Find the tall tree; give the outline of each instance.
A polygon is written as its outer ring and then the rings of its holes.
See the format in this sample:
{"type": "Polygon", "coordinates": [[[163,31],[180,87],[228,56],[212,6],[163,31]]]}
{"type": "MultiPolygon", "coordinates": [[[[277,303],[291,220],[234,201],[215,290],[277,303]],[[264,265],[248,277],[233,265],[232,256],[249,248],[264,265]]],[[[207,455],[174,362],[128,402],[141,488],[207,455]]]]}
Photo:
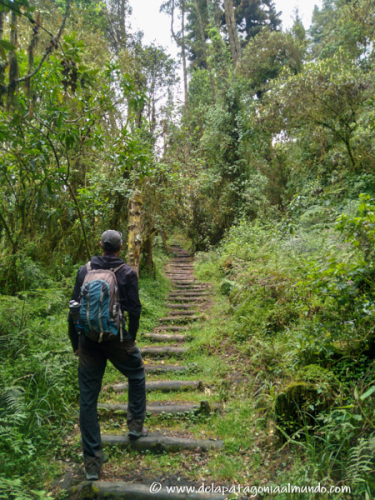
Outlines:
{"type": "Polygon", "coordinates": [[[304,58],[306,54],[306,42],[303,38],[301,39],[302,34],[299,30],[296,36],[291,32],[272,32],[268,29],[265,29],[253,39],[249,41],[243,52],[243,56],[240,64],[237,73],[243,77],[246,84],[260,99],[266,90],[267,91],[275,78],[277,78],[283,69],[287,69],[291,74],[297,74],[302,70],[304,58]]]}
{"type": "Polygon", "coordinates": [[[132,12],[131,8],[129,4],[129,0],[107,0],[105,11],[107,17],[108,25],[107,24],[108,36],[114,49],[117,54],[126,47],[127,39],[128,33],[127,35],[126,24],[127,18],[132,12]]]}
{"type": "Polygon", "coordinates": [[[205,47],[202,43],[202,30],[204,40],[207,40],[208,36],[207,31],[210,23],[209,18],[209,14],[207,8],[207,0],[194,0],[186,3],[187,13],[187,21],[186,25],[187,37],[187,46],[192,67],[197,68],[207,68],[207,63],[205,51],[205,47]]]}
{"type": "Polygon", "coordinates": [[[181,54],[183,70],[184,94],[185,112],[188,113],[188,86],[187,63],[187,56],[186,37],[185,28],[186,6],[186,0],[169,0],[163,3],[160,10],[167,13],[171,16],[171,30],[172,36],[175,42],[181,49],[181,54]],[[175,26],[175,18],[177,8],[180,12],[181,26],[180,30],[176,31],[175,26]]]}
{"type": "Polygon", "coordinates": [[[248,40],[253,37],[265,27],[268,26],[272,32],[279,29],[281,24],[281,12],[277,12],[273,0],[233,0],[235,8],[235,17],[239,32],[248,40]]]}
{"type": "Polygon", "coordinates": [[[198,0],[193,0],[198,22],[200,38],[203,57],[209,74],[211,90],[213,100],[215,101],[215,86],[214,81],[213,74],[210,62],[208,58],[207,51],[206,41],[205,26],[202,14],[201,15],[200,6],[198,0]]]}
{"type": "Polygon", "coordinates": [[[241,49],[238,35],[237,26],[235,20],[233,0],[224,0],[225,13],[225,17],[228,33],[233,63],[234,67],[236,66],[241,56],[241,49]]]}
{"type": "Polygon", "coordinates": [[[26,83],[29,87],[29,82],[40,70],[53,51],[57,48],[64,30],[69,13],[71,0],[66,0],[64,15],[58,31],[55,35],[41,26],[38,20],[39,16],[38,13],[35,20],[32,16],[32,10],[27,0],[0,5],[0,55],[2,60],[0,63],[0,100],[3,95],[8,94],[9,98],[9,104],[12,103],[15,91],[21,83],[26,83]],[[34,40],[30,46],[29,57],[28,72],[21,77],[18,59],[18,44],[19,38],[17,17],[23,17],[27,19],[34,28],[34,40]],[[34,60],[33,52],[37,41],[36,32],[39,27],[48,33],[50,38],[48,43],[36,66],[33,66],[34,60]],[[9,23],[10,41],[3,40],[4,28],[5,14],[10,12],[9,23]],[[9,66],[8,75],[8,81],[6,81],[4,70],[9,66]],[[5,51],[9,51],[8,59],[6,58],[5,51]]]}
{"type": "Polygon", "coordinates": [[[374,46],[375,30],[373,18],[368,12],[373,12],[375,7],[374,0],[359,0],[355,2],[340,0],[324,0],[321,8],[315,7],[313,12],[312,23],[309,32],[312,42],[312,55],[321,59],[332,57],[339,50],[345,51],[348,58],[357,60],[359,64],[370,69],[374,55],[374,46]]]}

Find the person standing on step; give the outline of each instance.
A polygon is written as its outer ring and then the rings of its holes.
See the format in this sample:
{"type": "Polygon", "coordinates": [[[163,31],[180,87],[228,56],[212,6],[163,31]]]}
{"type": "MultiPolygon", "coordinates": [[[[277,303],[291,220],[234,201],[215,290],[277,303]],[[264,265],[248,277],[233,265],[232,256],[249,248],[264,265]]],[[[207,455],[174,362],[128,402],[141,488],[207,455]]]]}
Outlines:
{"type": "Polygon", "coordinates": [[[123,374],[128,378],[128,404],[127,423],[129,431],[129,439],[135,439],[147,435],[147,431],[143,426],[146,409],[145,373],[143,361],[139,349],[136,345],[136,337],[141,311],[141,305],[139,297],[137,272],[118,257],[123,245],[121,232],[108,230],[102,234],[100,244],[103,254],[92,258],[90,262],[83,266],[78,271],[70,305],[69,324],[69,333],[74,353],[79,357],[80,421],[86,480],[98,480],[102,464],[105,460],[103,453],[97,411],[97,403],[106,366],[108,359],[123,374]],[[128,330],[125,329],[124,312],[128,312],[129,318],[128,330]]]}

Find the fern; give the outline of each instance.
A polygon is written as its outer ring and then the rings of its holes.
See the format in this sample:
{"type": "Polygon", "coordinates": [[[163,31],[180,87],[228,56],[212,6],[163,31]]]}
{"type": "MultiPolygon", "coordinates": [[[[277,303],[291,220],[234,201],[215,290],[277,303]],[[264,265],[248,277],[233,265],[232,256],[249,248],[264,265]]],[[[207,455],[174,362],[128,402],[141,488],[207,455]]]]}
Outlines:
{"type": "Polygon", "coordinates": [[[11,479],[5,478],[0,476],[0,500],[4,499],[5,500],[51,500],[51,496],[47,495],[45,491],[39,491],[31,490],[25,486],[22,482],[21,478],[17,477],[11,479]]]}
{"type": "Polygon", "coordinates": [[[349,458],[349,466],[347,470],[347,478],[352,484],[361,483],[367,483],[367,476],[373,468],[372,466],[374,462],[375,452],[375,433],[368,438],[361,438],[358,443],[358,445],[351,450],[349,458]]]}
{"type": "Polygon", "coordinates": [[[18,423],[23,420],[25,416],[25,412],[24,391],[21,387],[15,386],[3,390],[0,394],[0,419],[4,419],[6,418],[8,422],[13,420],[13,421],[18,423]]]}

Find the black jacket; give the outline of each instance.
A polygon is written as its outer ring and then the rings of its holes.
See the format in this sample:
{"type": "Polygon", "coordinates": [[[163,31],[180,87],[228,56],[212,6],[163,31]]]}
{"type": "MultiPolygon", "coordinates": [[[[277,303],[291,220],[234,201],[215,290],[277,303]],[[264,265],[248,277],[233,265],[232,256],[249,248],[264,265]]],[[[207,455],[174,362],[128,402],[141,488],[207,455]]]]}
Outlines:
{"type": "MultiPolygon", "coordinates": [[[[120,303],[122,310],[128,312],[129,316],[129,323],[128,330],[133,339],[135,340],[139,324],[139,320],[141,313],[141,304],[139,299],[138,286],[138,278],[134,269],[126,264],[120,270],[116,272],[116,276],[119,289],[120,303]]],[[[91,269],[110,269],[115,268],[126,262],[114,255],[106,254],[102,256],[94,256],[91,260],[91,269]]],[[[87,273],[86,264],[79,269],[77,275],[75,285],[72,296],[72,300],[78,300],[82,284],[87,273]]],[[[74,352],[78,349],[79,342],[79,338],[75,328],[72,316],[69,313],[69,334],[74,352]]]]}

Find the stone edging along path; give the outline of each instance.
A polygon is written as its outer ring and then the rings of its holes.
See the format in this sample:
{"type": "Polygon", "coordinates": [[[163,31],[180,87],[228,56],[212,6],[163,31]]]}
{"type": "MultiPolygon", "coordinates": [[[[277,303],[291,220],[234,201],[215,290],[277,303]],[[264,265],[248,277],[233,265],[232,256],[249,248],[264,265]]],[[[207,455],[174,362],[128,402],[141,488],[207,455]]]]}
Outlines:
{"type": "MultiPolygon", "coordinates": [[[[169,374],[179,373],[182,377],[189,367],[182,364],[175,365],[164,364],[164,359],[168,362],[170,355],[182,361],[189,348],[183,345],[191,338],[188,334],[189,326],[197,322],[204,321],[205,317],[199,310],[206,302],[209,296],[209,287],[195,279],[193,272],[193,257],[178,245],[173,245],[171,249],[174,255],[167,267],[166,274],[172,280],[174,287],[168,298],[169,311],[166,317],[160,319],[160,325],[151,332],[140,337],[150,343],[167,342],[179,343],[179,347],[164,345],[162,347],[152,346],[140,348],[142,355],[146,361],[146,373],[169,374]],[[163,364],[148,364],[148,358],[160,360],[163,364]]],[[[144,500],[150,499],[159,500],[181,500],[185,499],[198,500],[225,500],[225,495],[210,493],[169,493],[162,484],[159,491],[150,491],[150,484],[117,481],[113,482],[99,480],[95,482],[84,482],[70,489],[70,498],[77,500],[99,499],[144,500]]],[[[139,452],[166,453],[187,450],[194,450],[200,453],[206,453],[223,447],[223,441],[212,439],[198,439],[170,436],[159,433],[153,433],[151,428],[149,435],[136,441],[129,441],[128,436],[102,434],[103,444],[139,452]]],[[[147,412],[155,416],[168,414],[176,418],[187,412],[198,414],[207,414],[219,408],[206,401],[191,405],[183,404],[177,400],[175,404],[154,401],[147,405],[147,412]]],[[[146,391],[170,391],[172,398],[181,391],[202,391],[205,382],[201,380],[171,380],[155,380],[147,383],[146,391]]],[[[106,415],[109,419],[114,415],[126,416],[127,408],[124,404],[108,403],[98,404],[98,413],[106,415]]],[[[116,393],[127,390],[127,383],[121,382],[110,387],[116,393]]],[[[182,471],[170,471],[176,475],[182,471]]]]}

